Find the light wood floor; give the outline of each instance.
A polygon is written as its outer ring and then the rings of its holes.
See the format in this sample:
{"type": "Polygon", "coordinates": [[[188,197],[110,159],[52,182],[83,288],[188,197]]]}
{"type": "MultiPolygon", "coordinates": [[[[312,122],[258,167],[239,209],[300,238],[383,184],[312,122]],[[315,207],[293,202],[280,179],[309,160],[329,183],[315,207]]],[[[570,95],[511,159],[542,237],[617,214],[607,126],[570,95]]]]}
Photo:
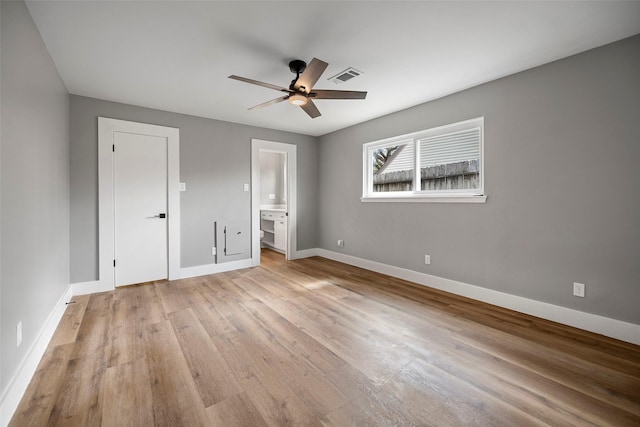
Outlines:
{"type": "Polygon", "coordinates": [[[321,258],[285,262],[280,254],[264,251],[261,267],[179,281],[150,283],[82,297],[69,307],[10,425],[15,426],[286,426],[374,426],[378,425],[481,426],[578,425],[619,426],[640,425],[640,347],[447,294],[321,258]]]}

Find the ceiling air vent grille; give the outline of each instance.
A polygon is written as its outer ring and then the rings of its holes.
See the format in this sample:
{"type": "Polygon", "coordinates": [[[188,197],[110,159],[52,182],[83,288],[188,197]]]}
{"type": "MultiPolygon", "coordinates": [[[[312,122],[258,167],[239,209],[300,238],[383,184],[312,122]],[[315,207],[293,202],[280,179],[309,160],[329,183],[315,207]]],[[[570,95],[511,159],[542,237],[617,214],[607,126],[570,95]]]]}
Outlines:
{"type": "Polygon", "coordinates": [[[329,80],[336,84],[341,84],[354,78],[359,76],[363,73],[351,67],[347,69],[328,79],[329,80]]]}

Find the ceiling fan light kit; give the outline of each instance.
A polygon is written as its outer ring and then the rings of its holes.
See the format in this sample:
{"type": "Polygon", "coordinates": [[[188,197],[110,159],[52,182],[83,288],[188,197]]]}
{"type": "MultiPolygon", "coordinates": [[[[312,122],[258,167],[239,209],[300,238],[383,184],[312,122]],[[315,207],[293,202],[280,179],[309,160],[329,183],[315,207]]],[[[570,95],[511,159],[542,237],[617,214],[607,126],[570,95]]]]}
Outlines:
{"type": "Polygon", "coordinates": [[[301,107],[311,118],[315,118],[321,115],[311,98],[340,100],[349,99],[365,99],[368,92],[360,91],[322,90],[323,89],[314,90],[313,87],[329,64],[314,57],[308,65],[303,60],[294,60],[289,63],[290,71],[297,75],[288,88],[234,75],[229,76],[229,78],[287,93],[287,95],[266,102],[248,109],[252,110],[262,108],[287,100],[290,104],[301,107]]]}
{"type": "Polygon", "coordinates": [[[307,97],[301,94],[296,93],[289,96],[288,99],[289,103],[293,105],[300,106],[305,105],[307,102],[307,97]]]}

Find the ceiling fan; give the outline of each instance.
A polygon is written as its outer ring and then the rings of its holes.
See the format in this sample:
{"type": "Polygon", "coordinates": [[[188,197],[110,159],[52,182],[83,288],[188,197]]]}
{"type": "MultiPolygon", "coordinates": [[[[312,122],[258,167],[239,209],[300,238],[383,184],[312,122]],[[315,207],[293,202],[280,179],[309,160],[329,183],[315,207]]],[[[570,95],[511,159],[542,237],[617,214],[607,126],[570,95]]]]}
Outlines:
{"type": "Polygon", "coordinates": [[[329,90],[313,89],[313,86],[318,80],[329,64],[314,57],[309,64],[301,60],[294,60],[289,63],[289,68],[292,73],[296,74],[296,77],[287,88],[234,75],[229,76],[229,78],[287,93],[286,95],[249,108],[251,110],[262,108],[287,100],[293,105],[300,106],[311,118],[315,118],[321,115],[312,99],[365,99],[368,92],[358,91],[329,90]]]}

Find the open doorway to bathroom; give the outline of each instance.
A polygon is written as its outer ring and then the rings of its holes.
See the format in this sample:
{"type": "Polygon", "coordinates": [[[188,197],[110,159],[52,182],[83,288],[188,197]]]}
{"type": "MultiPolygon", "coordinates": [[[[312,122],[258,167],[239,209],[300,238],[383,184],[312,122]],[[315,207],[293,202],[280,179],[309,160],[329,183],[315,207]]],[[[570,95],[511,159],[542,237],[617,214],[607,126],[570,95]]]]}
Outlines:
{"type": "Polygon", "coordinates": [[[252,170],[252,262],[254,266],[259,265],[261,248],[267,248],[284,254],[287,260],[295,259],[296,245],[296,149],[296,145],[252,139],[252,158],[251,162],[252,170]]]}
{"type": "Polygon", "coordinates": [[[287,196],[286,192],[287,176],[287,158],[286,153],[260,150],[259,154],[260,170],[260,231],[261,247],[271,249],[286,255],[287,227],[287,196]]]}

